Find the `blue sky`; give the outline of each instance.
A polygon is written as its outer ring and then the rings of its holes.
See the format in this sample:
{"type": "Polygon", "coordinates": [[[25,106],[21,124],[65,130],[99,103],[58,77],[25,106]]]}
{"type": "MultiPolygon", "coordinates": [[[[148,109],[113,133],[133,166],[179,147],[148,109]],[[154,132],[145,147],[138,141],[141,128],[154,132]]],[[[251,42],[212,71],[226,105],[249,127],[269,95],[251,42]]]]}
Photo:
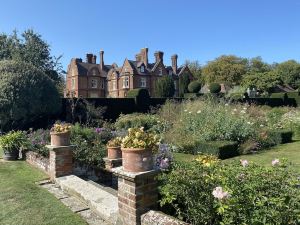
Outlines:
{"type": "Polygon", "coordinates": [[[223,54],[233,54],[247,58],[251,57],[260,56],[269,63],[284,61],[290,59],[300,60],[300,0],[294,0],[155,0],[91,0],[87,1],[77,0],[30,0],[24,1],[10,0],[1,2],[0,15],[0,32],[10,33],[15,29],[21,32],[25,29],[32,28],[41,35],[51,46],[53,55],[63,55],[62,63],[65,69],[72,57],[85,58],[85,53],[92,52],[98,56],[100,48],[105,51],[105,63],[110,64],[114,62],[120,65],[126,57],[133,59],[135,54],[139,52],[140,48],[149,47],[150,61],[153,61],[153,52],[161,49],[165,54],[165,63],[170,65],[170,56],[176,52],[179,56],[179,64],[183,63],[186,59],[197,60],[202,64],[223,54]]]}

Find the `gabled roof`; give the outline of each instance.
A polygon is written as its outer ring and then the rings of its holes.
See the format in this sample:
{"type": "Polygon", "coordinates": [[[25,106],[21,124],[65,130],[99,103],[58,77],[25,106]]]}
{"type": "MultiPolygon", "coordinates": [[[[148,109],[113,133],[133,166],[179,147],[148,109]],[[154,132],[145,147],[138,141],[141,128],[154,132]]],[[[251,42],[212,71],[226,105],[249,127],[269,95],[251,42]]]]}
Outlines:
{"type": "Polygon", "coordinates": [[[100,71],[100,67],[99,64],[95,64],[83,62],[77,62],[76,65],[77,63],[78,73],[79,75],[84,76],[88,75],[88,72],[92,69],[96,67],[100,73],[101,78],[102,77],[106,77],[107,76],[107,72],[113,67],[110,65],[105,65],[102,71],[100,71]]]}

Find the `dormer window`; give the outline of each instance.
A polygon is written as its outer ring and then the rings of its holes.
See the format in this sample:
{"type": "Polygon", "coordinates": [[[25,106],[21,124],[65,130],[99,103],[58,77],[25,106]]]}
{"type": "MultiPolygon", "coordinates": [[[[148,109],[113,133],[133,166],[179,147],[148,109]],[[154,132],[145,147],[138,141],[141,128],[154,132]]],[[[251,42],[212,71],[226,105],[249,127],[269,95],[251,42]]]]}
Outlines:
{"type": "Polygon", "coordinates": [[[93,69],[92,71],[92,75],[95,76],[97,75],[97,73],[96,69],[93,69]]]}
{"type": "Polygon", "coordinates": [[[162,68],[159,68],[159,75],[163,75],[163,71],[162,68]]]}
{"type": "Polygon", "coordinates": [[[172,70],[169,70],[169,74],[171,77],[172,73],[172,70]]]}
{"type": "Polygon", "coordinates": [[[145,67],[142,65],[140,68],[140,72],[144,73],[145,71],[145,67]]]}

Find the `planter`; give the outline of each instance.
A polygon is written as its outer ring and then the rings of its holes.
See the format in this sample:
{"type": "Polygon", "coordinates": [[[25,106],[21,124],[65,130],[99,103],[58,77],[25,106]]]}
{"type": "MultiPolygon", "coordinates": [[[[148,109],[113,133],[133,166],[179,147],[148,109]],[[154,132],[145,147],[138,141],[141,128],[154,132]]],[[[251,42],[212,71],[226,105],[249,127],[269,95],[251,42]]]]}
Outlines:
{"type": "Polygon", "coordinates": [[[121,147],[108,147],[107,145],[107,154],[109,159],[117,159],[122,158],[122,154],[121,147]]]}
{"type": "Polygon", "coordinates": [[[17,160],[19,156],[19,150],[15,150],[9,151],[4,149],[3,154],[3,159],[9,161],[13,160],[17,160]]]}
{"type": "Polygon", "coordinates": [[[62,133],[50,132],[51,138],[51,145],[54,146],[69,146],[70,144],[70,132],[62,133]]]}
{"type": "Polygon", "coordinates": [[[143,172],[148,171],[153,169],[153,156],[152,151],[147,149],[131,148],[121,148],[122,153],[122,157],[123,163],[122,161],[123,166],[123,170],[127,172],[143,172]]]}

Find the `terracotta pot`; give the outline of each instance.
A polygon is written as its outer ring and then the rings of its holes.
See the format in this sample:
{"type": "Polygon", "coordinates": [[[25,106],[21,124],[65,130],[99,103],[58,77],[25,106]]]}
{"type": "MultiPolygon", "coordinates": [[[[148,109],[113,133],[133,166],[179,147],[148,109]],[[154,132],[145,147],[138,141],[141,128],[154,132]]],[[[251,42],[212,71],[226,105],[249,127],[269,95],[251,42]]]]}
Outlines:
{"type": "Polygon", "coordinates": [[[51,145],[54,146],[69,146],[70,144],[70,132],[62,133],[50,132],[51,138],[51,145]]]}
{"type": "Polygon", "coordinates": [[[129,172],[141,172],[148,171],[153,169],[153,156],[152,151],[147,149],[131,148],[121,148],[122,154],[122,158],[123,170],[129,172]]]}
{"type": "Polygon", "coordinates": [[[117,159],[122,158],[122,156],[121,147],[108,147],[107,145],[107,150],[108,158],[111,159],[117,159]]]}

